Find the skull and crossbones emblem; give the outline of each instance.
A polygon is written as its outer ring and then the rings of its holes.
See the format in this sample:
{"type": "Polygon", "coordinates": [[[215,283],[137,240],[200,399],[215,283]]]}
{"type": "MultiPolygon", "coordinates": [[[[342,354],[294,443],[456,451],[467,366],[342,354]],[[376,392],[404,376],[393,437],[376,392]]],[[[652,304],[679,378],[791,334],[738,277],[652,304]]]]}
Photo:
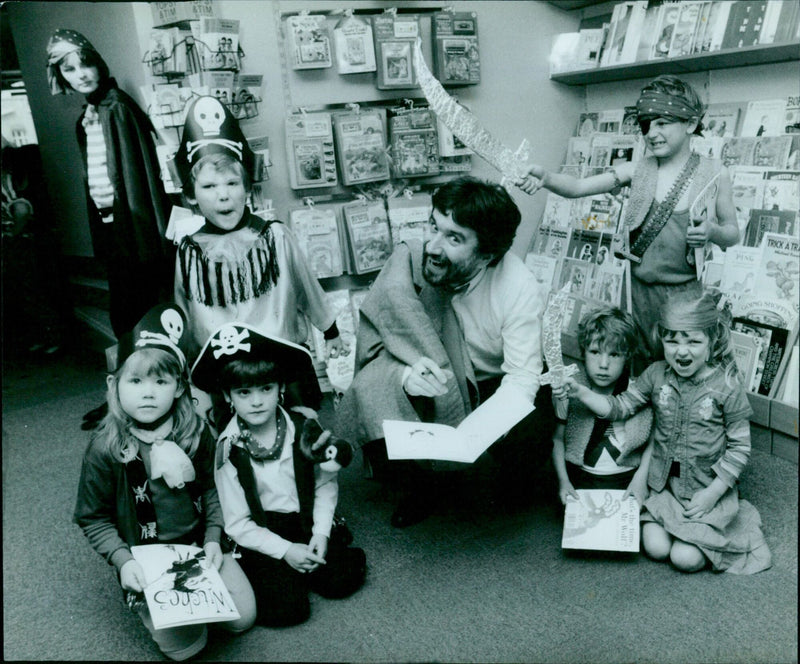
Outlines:
{"type": "Polygon", "coordinates": [[[218,349],[213,351],[214,359],[218,359],[222,355],[232,355],[239,351],[249,352],[251,347],[250,343],[243,343],[249,336],[249,332],[246,328],[239,331],[234,325],[227,325],[219,331],[218,338],[212,339],[211,345],[218,349]]]}
{"type": "Polygon", "coordinates": [[[225,119],[225,114],[223,106],[217,99],[210,97],[203,97],[196,102],[193,111],[193,117],[202,131],[204,138],[194,141],[187,141],[186,147],[187,151],[187,157],[190,161],[195,153],[202,147],[213,144],[218,144],[234,152],[241,161],[243,146],[241,142],[223,138],[206,138],[210,136],[219,136],[221,132],[221,127],[225,119]]]}

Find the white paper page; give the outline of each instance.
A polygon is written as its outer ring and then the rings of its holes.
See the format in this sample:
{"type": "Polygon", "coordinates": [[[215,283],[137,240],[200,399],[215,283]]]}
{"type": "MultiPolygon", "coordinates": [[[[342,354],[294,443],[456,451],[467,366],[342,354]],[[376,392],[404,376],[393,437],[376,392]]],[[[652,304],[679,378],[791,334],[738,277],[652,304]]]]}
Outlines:
{"type": "Polygon", "coordinates": [[[425,459],[470,461],[470,452],[461,436],[457,434],[455,429],[447,425],[391,420],[383,420],[384,435],[386,440],[388,458],[392,460],[407,459],[425,459]]]}
{"type": "Polygon", "coordinates": [[[501,386],[494,394],[463,420],[456,430],[464,439],[474,461],[493,443],[506,433],[534,409],[533,405],[521,391],[512,386],[501,386]]]}

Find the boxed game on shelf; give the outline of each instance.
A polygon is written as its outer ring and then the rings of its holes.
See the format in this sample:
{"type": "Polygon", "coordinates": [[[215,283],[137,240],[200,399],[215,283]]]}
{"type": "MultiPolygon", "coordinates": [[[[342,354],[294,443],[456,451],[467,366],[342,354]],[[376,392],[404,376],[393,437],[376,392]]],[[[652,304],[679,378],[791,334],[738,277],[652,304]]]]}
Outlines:
{"type": "Polygon", "coordinates": [[[290,177],[290,186],[294,189],[314,188],[335,186],[338,182],[335,156],[331,114],[323,112],[293,114],[286,119],[286,146],[290,177]]]}
{"type": "Polygon", "coordinates": [[[393,243],[386,210],[383,199],[373,201],[357,201],[344,205],[342,209],[349,240],[353,270],[357,275],[378,270],[383,266],[393,250],[393,243]]]}
{"type": "Polygon", "coordinates": [[[431,176],[439,173],[439,159],[437,129],[437,121],[434,113],[428,108],[392,108],[389,117],[389,131],[391,147],[393,177],[403,178],[431,176]]]}
{"type": "Polygon", "coordinates": [[[334,206],[313,205],[291,210],[289,217],[289,224],[296,236],[300,247],[307,260],[313,274],[318,278],[335,277],[343,274],[342,251],[337,210],[334,206]]]}
{"type": "Polygon", "coordinates": [[[431,18],[431,24],[433,43],[433,63],[435,77],[444,85],[473,85],[479,83],[481,75],[477,28],[477,14],[473,12],[459,12],[446,11],[435,13],[431,18]]]}
{"type": "Polygon", "coordinates": [[[372,17],[377,71],[376,87],[381,90],[394,89],[405,89],[417,87],[417,78],[413,63],[413,49],[420,32],[419,16],[415,14],[394,15],[390,12],[372,17]]]}
{"type": "Polygon", "coordinates": [[[332,66],[330,38],[326,17],[320,14],[316,15],[301,14],[287,17],[285,21],[286,40],[289,51],[289,61],[293,69],[297,70],[327,68],[332,66]]]}
{"type": "Polygon", "coordinates": [[[334,115],[334,124],[342,181],[347,186],[388,179],[390,175],[387,155],[385,123],[385,110],[380,108],[370,108],[347,113],[338,113],[334,115]]]}
{"type": "Polygon", "coordinates": [[[371,23],[351,14],[342,18],[335,27],[333,32],[337,70],[339,74],[356,74],[376,71],[375,50],[371,23]]]}

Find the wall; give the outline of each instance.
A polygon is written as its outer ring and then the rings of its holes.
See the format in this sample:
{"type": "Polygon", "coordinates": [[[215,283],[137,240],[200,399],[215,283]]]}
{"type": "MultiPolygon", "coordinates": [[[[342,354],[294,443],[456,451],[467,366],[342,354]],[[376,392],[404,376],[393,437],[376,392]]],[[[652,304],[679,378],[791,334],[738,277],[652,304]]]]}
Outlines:
{"type": "MultiPolygon", "coordinates": [[[[44,64],[46,42],[55,27],[73,27],[86,35],[103,55],[122,88],[142,103],[138,86],[151,80],[141,62],[147,49],[152,20],[148,3],[101,2],[93,3],[27,1],[9,6],[13,32],[26,38],[17,40],[21,69],[28,88],[53,201],[62,214],[59,222],[64,231],[64,248],[66,254],[91,255],[91,248],[85,218],[85,203],[76,165],[78,154],[74,136],[74,121],[80,112],[82,99],[75,97],[52,97],[47,89],[44,64]]],[[[563,162],[566,144],[583,109],[584,90],[549,82],[547,61],[552,35],[576,29],[579,12],[565,12],[545,2],[515,0],[486,2],[467,1],[455,3],[458,11],[477,11],[481,44],[482,82],[479,86],[459,92],[461,98],[501,142],[515,149],[524,137],[530,141],[532,160],[549,166],[563,162]]],[[[371,0],[352,0],[348,2],[310,1],[216,0],[217,16],[241,20],[240,38],[245,55],[242,71],[265,74],[260,117],[241,123],[246,136],[269,135],[273,164],[268,190],[280,218],[285,218],[286,210],[299,202],[288,182],[283,134],[284,102],[275,16],[281,11],[296,12],[303,9],[385,8],[389,4],[371,0]]],[[[523,223],[514,246],[519,254],[526,250],[540,218],[546,196],[542,193],[532,198],[516,190],[512,194],[523,212],[523,223]]],[[[350,82],[335,74],[320,79],[319,86],[330,86],[332,95],[347,96],[350,82]]],[[[473,175],[489,179],[499,179],[496,170],[474,157],[473,175]]],[[[439,8],[452,3],[402,0],[391,4],[398,7],[439,8]]],[[[291,95],[294,99],[314,73],[295,80],[291,95]]],[[[397,97],[410,96],[406,91],[398,91],[397,97]]],[[[320,98],[329,96],[324,88],[320,98]]]]}

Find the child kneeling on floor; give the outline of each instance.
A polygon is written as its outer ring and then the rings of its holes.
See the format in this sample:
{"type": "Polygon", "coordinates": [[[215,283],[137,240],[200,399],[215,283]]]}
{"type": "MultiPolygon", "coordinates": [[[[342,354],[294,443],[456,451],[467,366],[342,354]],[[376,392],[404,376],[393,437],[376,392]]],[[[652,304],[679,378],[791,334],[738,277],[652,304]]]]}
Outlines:
{"type": "Polygon", "coordinates": [[[185,313],[173,303],[155,306],[130,332],[119,339],[117,372],[108,377],[108,411],[93,436],[84,456],[74,517],[94,549],[114,567],[130,608],[137,612],[161,651],[172,660],[185,660],[199,653],[207,643],[207,626],[201,623],[157,630],[141,593],[147,584],[143,569],[133,557],[131,546],[151,544],[192,544],[204,547],[206,559],[216,566],[240,614],[240,619],[215,624],[235,634],[251,628],[255,618],[255,599],[249,582],[233,556],[221,550],[222,514],[213,475],[214,438],[195,411],[189,389],[184,340],[186,325],[185,313]]]}
{"type": "Polygon", "coordinates": [[[366,571],[364,550],[347,546],[350,542],[335,535],[341,530],[333,525],[338,496],[338,470],[349,463],[352,453],[348,442],[331,440],[329,432],[322,431],[313,410],[297,406],[287,411],[281,405],[286,384],[313,365],[309,351],[296,344],[265,335],[244,323],[225,324],[208,339],[194,366],[191,377],[196,386],[207,392],[221,391],[235,415],[218,440],[215,476],[225,521],[225,530],[241,554],[240,563],[255,589],[258,625],[283,626],[302,623],[310,616],[309,590],[328,598],[346,597],[362,586],[366,571]]]}

